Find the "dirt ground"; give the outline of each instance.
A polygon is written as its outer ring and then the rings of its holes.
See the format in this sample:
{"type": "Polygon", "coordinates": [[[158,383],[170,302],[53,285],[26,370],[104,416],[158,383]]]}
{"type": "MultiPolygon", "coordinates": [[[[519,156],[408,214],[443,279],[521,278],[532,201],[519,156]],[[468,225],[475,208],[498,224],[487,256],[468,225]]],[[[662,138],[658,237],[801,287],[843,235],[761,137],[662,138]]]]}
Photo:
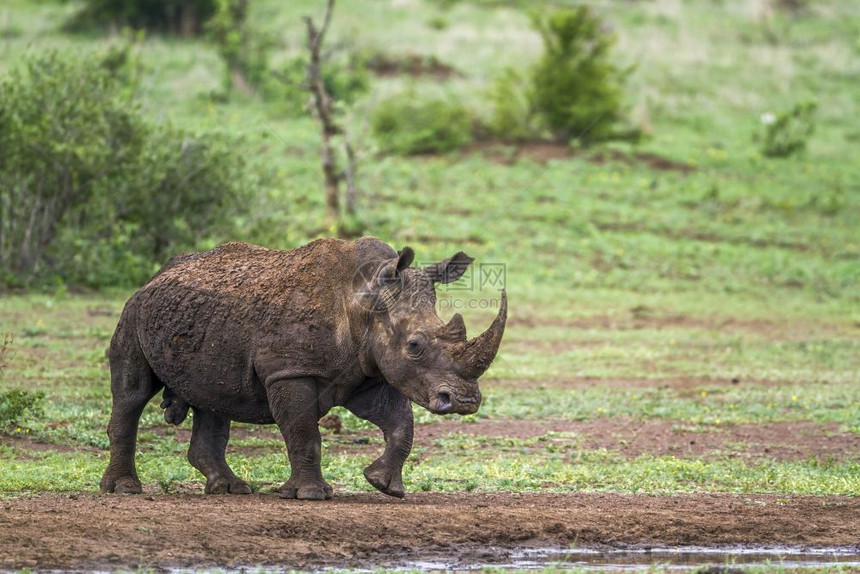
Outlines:
{"type": "Polygon", "coordinates": [[[603,494],[412,494],[402,501],[376,493],[339,496],[327,502],[285,501],[270,493],[245,496],[157,495],[153,493],[136,496],[77,494],[0,500],[0,569],[29,568],[55,569],[276,566],[295,569],[328,566],[391,566],[430,558],[451,564],[502,561],[513,547],[648,547],[652,545],[713,545],[746,544],[817,546],[860,546],[860,499],[836,497],[787,497],[721,494],[665,496],[603,494]]]}

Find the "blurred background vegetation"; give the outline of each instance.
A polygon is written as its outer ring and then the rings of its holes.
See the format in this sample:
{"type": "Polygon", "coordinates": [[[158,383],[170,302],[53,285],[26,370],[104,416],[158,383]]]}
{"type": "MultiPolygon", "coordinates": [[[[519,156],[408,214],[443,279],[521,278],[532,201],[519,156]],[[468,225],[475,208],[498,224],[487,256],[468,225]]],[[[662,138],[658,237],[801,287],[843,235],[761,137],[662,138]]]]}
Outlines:
{"type": "MultiPolygon", "coordinates": [[[[359,155],[358,233],[374,234],[398,246],[409,243],[431,258],[458,248],[507,265],[526,298],[537,302],[579,288],[753,295],[781,293],[791,299],[846,305],[858,302],[860,170],[856,161],[858,89],[860,8],[849,2],[685,0],[515,2],[496,0],[397,0],[339,3],[325,48],[324,81],[359,155]]],[[[304,15],[322,18],[324,2],[259,0],[8,1],[0,9],[0,278],[6,288],[136,287],[174,253],[239,239],[277,248],[292,248],[313,238],[345,231],[326,215],[319,165],[319,129],[308,105],[304,15]]]]}

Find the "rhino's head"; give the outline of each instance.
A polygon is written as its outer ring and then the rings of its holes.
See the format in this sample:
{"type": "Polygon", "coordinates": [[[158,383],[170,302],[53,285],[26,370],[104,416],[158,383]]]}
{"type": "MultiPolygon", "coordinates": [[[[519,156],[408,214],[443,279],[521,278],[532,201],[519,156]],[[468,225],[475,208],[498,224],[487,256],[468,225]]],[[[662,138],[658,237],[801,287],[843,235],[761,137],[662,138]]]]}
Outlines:
{"type": "Polygon", "coordinates": [[[422,269],[410,267],[415,253],[406,246],[395,258],[375,263],[357,277],[357,300],[364,311],[364,351],[387,381],[411,400],[437,414],[471,414],[478,410],[482,399],[477,380],[487,370],[497,353],[505,327],[507,310],[506,297],[503,290],[498,315],[485,333],[473,339],[467,339],[463,317],[457,313],[446,325],[436,313],[435,283],[451,283],[462,276],[473,259],[461,252],[448,259],[422,269]]]}

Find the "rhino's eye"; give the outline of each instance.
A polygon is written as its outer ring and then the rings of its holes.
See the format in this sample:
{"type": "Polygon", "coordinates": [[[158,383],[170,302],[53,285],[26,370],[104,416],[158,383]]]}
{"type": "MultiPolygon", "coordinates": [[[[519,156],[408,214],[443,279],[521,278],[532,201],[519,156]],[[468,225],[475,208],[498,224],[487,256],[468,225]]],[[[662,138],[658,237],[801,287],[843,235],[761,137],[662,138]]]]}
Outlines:
{"type": "Polygon", "coordinates": [[[424,341],[422,337],[417,336],[413,336],[408,339],[407,344],[407,348],[408,352],[411,356],[416,357],[420,356],[423,352],[424,348],[424,341]]]}

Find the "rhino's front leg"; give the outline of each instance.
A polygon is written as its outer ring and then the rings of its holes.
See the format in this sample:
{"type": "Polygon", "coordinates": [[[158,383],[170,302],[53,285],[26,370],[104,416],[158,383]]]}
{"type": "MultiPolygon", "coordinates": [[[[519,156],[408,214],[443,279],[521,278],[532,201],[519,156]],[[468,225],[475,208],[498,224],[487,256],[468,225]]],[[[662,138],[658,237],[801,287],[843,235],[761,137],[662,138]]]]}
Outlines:
{"type": "Polygon", "coordinates": [[[357,416],[378,426],[383,432],[386,444],[383,454],[365,469],[364,473],[367,480],[376,488],[386,494],[401,498],[405,495],[402,480],[402,467],[411,450],[413,437],[413,417],[411,403],[404,395],[383,380],[369,380],[360,388],[358,393],[349,399],[344,406],[357,416]]]}
{"type": "Polygon", "coordinates": [[[332,488],[323,479],[321,469],[321,438],[318,425],[321,414],[319,410],[319,393],[317,381],[311,378],[283,379],[266,384],[269,406],[285,440],[291,468],[291,477],[280,489],[280,495],[284,498],[293,498],[313,500],[324,500],[332,497],[332,488]]]}

